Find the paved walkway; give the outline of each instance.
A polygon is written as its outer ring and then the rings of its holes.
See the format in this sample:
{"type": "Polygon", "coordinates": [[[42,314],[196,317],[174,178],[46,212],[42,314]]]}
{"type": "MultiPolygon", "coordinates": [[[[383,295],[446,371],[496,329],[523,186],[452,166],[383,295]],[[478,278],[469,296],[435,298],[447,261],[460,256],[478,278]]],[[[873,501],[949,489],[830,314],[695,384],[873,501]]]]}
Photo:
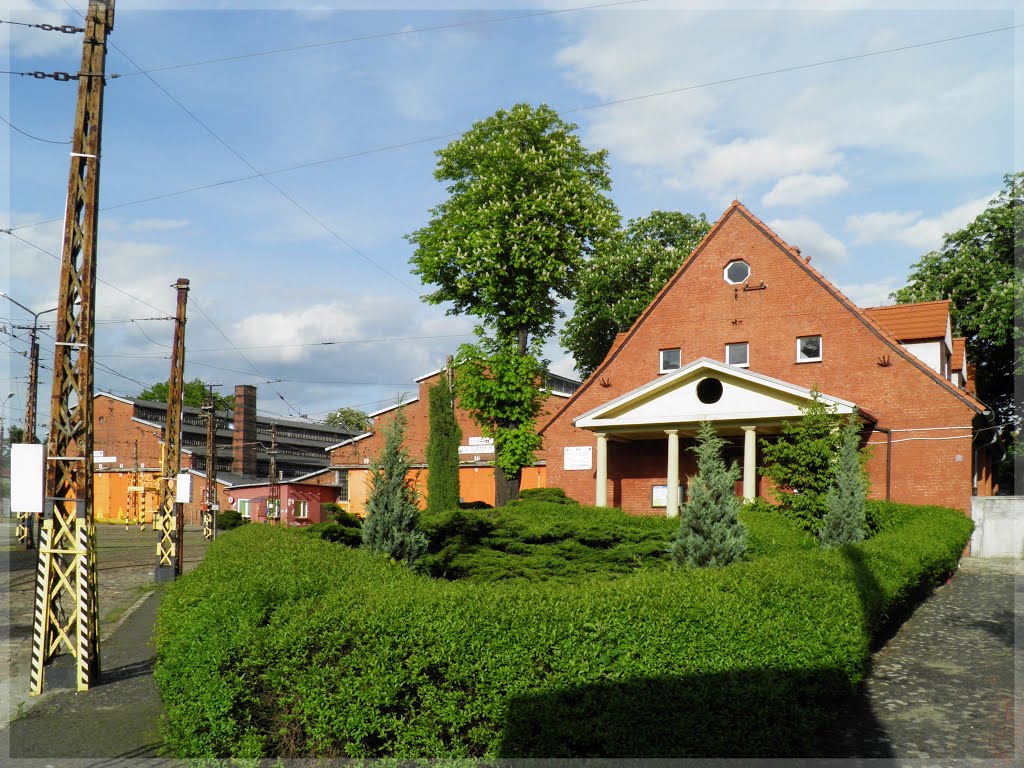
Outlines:
{"type": "MultiPolygon", "coordinates": [[[[1020,561],[966,559],[951,583],[938,589],[875,656],[874,669],[860,701],[846,714],[845,722],[825,737],[825,753],[836,758],[882,758],[870,765],[923,766],[975,765],[989,767],[1019,765],[1024,731],[1024,696],[1014,688],[1015,671],[1022,663],[1014,658],[1015,607],[1024,593],[1024,563],[1020,561]]],[[[10,764],[26,768],[124,768],[141,764],[149,768],[184,765],[177,761],[157,758],[160,741],[155,727],[161,707],[151,675],[153,649],[147,643],[159,597],[159,590],[132,612],[104,646],[105,675],[102,683],[86,693],[61,692],[38,703],[0,735],[0,756],[10,754],[10,764]]]]}

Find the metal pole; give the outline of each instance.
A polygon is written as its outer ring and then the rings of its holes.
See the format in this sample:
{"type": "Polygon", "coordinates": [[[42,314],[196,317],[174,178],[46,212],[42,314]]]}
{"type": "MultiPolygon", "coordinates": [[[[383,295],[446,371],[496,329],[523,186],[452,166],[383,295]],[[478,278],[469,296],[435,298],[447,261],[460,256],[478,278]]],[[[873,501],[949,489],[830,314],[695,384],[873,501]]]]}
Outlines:
{"type": "Polygon", "coordinates": [[[65,216],[47,456],[45,517],[40,537],[34,613],[30,687],[32,694],[42,693],[45,665],[64,651],[74,657],[78,690],[87,690],[100,676],[99,633],[93,499],[93,356],[95,316],[96,248],[101,148],[101,131],[107,34],[114,28],[114,0],[90,0],[84,36],[65,216]]]}

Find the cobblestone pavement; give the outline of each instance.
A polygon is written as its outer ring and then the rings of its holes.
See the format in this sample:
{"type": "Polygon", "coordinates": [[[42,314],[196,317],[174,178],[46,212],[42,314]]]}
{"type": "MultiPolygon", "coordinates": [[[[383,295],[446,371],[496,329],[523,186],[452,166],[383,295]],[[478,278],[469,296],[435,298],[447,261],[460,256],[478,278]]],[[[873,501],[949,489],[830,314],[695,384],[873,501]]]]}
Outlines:
{"type": "Polygon", "coordinates": [[[946,765],[984,760],[987,765],[1017,765],[1024,754],[1024,689],[1015,686],[1015,677],[1024,669],[1021,658],[1015,658],[1015,625],[1018,607],[1024,609],[1024,562],[1005,559],[965,558],[951,581],[928,598],[874,656],[872,672],[866,682],[863,699],[831,738],[828,753],[837,757],[895,758],[899,765],[946,765]]]}
{"type": "MultiPolygon", "coordinates": [[[[15,546],[15,525],[9,517],[0,521],[0,550],[5,567],[0,568],[0,599],[5,611],[3,615],[6,630],[0,636],[0,731],[7,729],[12,716],[63,689],[57,686],[44,685],[43,697],[30,697],[28,693],[37,551],[18,551],[15,546]]],[[[153,574],[156,554],[156,535],[148,525],[144,531],[133,525],[127,532],[124,525],[99,524],[97,528],[97,559],[101,642],[105,641],[131,612],[137,609],[155,587],[153,574]]],[[[184,547],[186,571],[200,562],[207,546],[200,529],[186,529],[184,547]]],[[[105,666],[101,647],[101,666],[105,666]]]]}

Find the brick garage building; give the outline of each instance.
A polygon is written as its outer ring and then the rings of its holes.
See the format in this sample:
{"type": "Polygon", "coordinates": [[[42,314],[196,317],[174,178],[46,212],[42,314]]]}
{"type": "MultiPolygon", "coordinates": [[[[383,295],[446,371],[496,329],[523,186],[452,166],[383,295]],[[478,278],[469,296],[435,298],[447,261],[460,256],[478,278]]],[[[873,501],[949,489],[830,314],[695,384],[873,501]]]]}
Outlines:
{"type": "MultiPolygon", "coordinates": [[[[426,448],[429,436],[429,390],[446,372],[442,369],[416,379],[419,389],[417,397],[374,413],[372,431],[330,446],[330,466],[335,475],[334,481],[340,487],[339,502],[353,514],[364,516],[368,490],[369,463],[381,454],[384,442],[381,430],[395,418],[399,408],[403,409],[408,422],[404,443],[414,466],[414,478],[420,494],[421,506],[425,506],[427,483],[426,448]]],[[[481,435],[481,430],[468,413],[456,404],[456,418],[463,435],[460,448],[460,493],[463,501],[494,504],[493,443],[481,435]]],[[[544,389],[549,393],[538,421],[542,423],[561,407],[580,382],[548,373],[544,389]]],[[[521,481],[521,488],[543,487],[546,483],[544,463],[539,460],[534,466],[523,469],[521,481]]]]}
{"type": "MultiPolygon", "coordinates": [[[[219,505],[221,509],[234,509],[230,488],[241,483],[254,484],[268,479],[272,433],[276,431],[278,451],[276,461],[281,480],[291,480],[327,469],[328,460],[327,447],[353,435],[353,431],[322,424],[257,415],[256,387],[249,385],[235,386],[235,410],[217,411],[215,432],[219,505]]],[[[97,519],[113,520],[125,517],[129,506],[129,487],[137,481],[152,488],[158,480],[167,407],[165,403],[120,397],[107,393],[98,393],[94,399],[94,447],[112,462],[97,465],[95,481],[95,507],[97,519]],[[136,450],[141,477],[134,477],[136,450]]],[[[183,508],[187,524],[199,524],[206,491],[207,450],[206,441],[206,414],[199,408],[182,406],[181,469],[192,476],[191,501],[183,508]]],[[[158,503],[157,492],[143,494],[149,522],[158,503]]]]}
{"type": "Polygon", "coordinates": [[[991,494],[990,457],[986,449],[990,412],[973,394],[961,340],[950,338],[947,302],[863,310],[855,306],[804,258],[739,203],[735,201],[628,331],[619,336],[603,362],[556,415],[541,427],[548,485],[561,487],[580,502],[619,506],[635,514],[664,514],[685,498],[686,478],[696,471],[690,446],[699,421],[709,419],[730,443],[730,457],[740,462],[744,475],[736,490],[747,498],[765,495],[769,488],[758,478],[759,439],[778,435],[782,422],[796,418],[814,387],[842,413],[857,407],[868,423],[863,437],[873,450],[868,466],[871,497],[918,504],[941,504],[969,512],[971,496],[991,494]]]}

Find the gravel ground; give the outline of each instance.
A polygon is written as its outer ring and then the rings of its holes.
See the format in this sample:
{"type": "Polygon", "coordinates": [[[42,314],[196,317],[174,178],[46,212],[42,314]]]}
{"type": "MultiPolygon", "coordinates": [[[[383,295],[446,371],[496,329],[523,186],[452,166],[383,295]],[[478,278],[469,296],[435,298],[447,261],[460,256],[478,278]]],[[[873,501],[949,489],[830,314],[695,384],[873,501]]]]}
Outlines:
{"type": "MultiPolygon", "coordinates": [[[[0,521],[0,548],[6,567],[0,569],[0,593],[3,597],[6,630],[0,637],[0,731],[6,729],[11,719],[37,702],[62,691],[57,674],[45,681],[43,695],[39,698],[28,695],[37,551],[20,551],[15,548],[15,525],[9,517],[0,521]]],[[[153,575],[156,553],[156,534],[149,525],[143,531],[133,525],[127,532],[124,525],[100,524],[97,528],[97,555],[101,648],[101,669],[107,669],[104,643],[119,625],[156,587],[153,575]]],[[[185,570],[200,562],[207,546],[200,530],[185,530],[185,570]]]]}

